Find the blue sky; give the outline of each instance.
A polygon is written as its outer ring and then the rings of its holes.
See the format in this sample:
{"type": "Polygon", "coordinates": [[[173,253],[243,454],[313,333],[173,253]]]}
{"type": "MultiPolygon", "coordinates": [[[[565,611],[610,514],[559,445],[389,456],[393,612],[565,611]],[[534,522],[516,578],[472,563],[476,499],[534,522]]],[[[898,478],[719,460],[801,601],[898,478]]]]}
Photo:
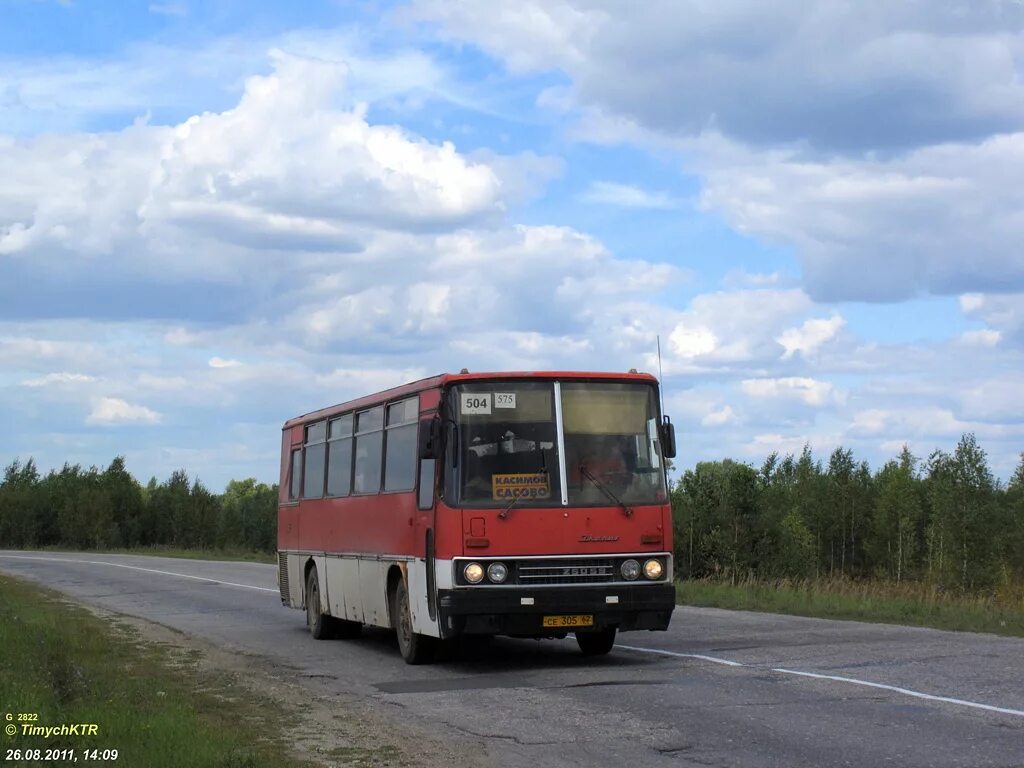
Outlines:
{"type": "Polygon", "coordinates": [[[656,2],[640,6],[571,0],[320,3],[136,3],[6,0],[0,42],[0,417],[8,426],[4,461],[32,455],[44,469],[70,461],[103,465],[120,453],[142,479],[182,467],[217,488],[234,476],[275,480],[279,424],[298,413],[446,369],[656,369],[656,339],[661,338],[667,405],[681,432],[681,465],[728,456],[758,464],[770,451],[793,452],[808,443],[822,459],[840,444],[877,467],[906,443],[922,458],[973,430],[1002,478],[1009,477],[1024,446],[1024,101],[1024,2],[840,3],[656,2]]]}

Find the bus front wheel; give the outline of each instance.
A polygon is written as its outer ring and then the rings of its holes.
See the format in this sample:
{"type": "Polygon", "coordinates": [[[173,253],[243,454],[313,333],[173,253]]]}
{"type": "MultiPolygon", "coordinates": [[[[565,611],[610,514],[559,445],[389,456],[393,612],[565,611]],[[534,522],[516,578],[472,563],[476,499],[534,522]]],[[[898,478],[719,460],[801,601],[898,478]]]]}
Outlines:
{"type": "Polygon", "coordinates": [[[577,632],[575,635],[578,645],[582,653],[587,656],[594,656],[608,654],[613,647],[616,634],[616,629],[613,627],[604,630],[585,632],[577,632]]]}
{"type": "Polygon", "coordinates": [[[391,602],[392,618],[392,623],[395,628],[401,654],[406,663],[414,665],[428,663],[434,660],[437,649],[437,639],[413,632],[408,590],[404,579],[399,579],[395,586],[391,602]]]}

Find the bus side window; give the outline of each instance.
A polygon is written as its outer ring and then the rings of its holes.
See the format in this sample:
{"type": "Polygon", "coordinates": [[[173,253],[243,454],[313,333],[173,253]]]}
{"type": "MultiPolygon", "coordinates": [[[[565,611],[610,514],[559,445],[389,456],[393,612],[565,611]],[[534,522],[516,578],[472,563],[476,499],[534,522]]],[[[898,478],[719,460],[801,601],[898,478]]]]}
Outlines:
{"type": "Polygon", "coordinates": [[[418,397],[407,399],[387,406],[384,491],[396,491],[411,490],[415,487],[418,421],[418,397]]]}
{"type": "Polygon", "coordinates": [[[356,419],[355,453],[354,468],[354,485],[353,489],[355,493],[379,493],[381,488],[383,448],[383,422],[384,410],[382,405],[369,410],[358,413],[356,419]]]}
{"type": "Polygon", "coordinates": [[[326,422],[319,422],[306,427],[306,437],[302,497],[308,499],[322,498],[324,494],[326,450],[326,422]]]}
{"type": "Polygon", "coordinates": [[[329,421],[328,442],[327,495],[333,497],[346,496],[350,494],[352,483],[352,460],[353,452],[352,447],[353,417],[351,413],[329,421]]]}

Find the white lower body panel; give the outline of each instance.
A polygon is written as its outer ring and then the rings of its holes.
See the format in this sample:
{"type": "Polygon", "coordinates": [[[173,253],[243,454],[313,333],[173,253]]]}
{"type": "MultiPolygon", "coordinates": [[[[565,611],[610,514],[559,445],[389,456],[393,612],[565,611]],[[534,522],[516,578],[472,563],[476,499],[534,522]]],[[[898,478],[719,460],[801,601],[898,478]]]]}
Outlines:
{"type": "MultiPolygon", "coordinates": [[[[426,561],[422,559],[368,555],[297,552],[284,552],[288,577],[287,604],[294,608],[305,608],[305,586],[307,569],[312,564],[317,570],[320,585],[321,611],[327,615],[376,627],[392,628],[388,600],[388,578],[395,568],[405,580],[409,596],[413,631],[426,636],[440,637],[438,621],[430,616],[426,561]]],[[[451,586],[451,561],[435,561],[435,583],[439,589],[451,586]]]]}

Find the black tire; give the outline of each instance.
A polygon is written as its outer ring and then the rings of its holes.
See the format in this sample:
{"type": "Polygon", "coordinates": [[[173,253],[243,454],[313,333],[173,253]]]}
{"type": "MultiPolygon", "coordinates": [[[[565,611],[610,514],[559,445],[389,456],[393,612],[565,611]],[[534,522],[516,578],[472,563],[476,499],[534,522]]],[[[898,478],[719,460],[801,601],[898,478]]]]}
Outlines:
{"type": "Polygon", "coordinates": [[[407,588],[404,580],[400,579],[395,585],[390,603],[392,612],[392,624],[395,628],[401,654],[406,663],[413,665],[430,663],[435,659],[439,641],[435,638],[416,633],[412,629],[412,621],[407,588]]]}
{"type": "Polygon", "coordinates": [[[585,632],[578,632],[575,634],[576,640],[581,651],[585,656],[593,656],[604,655],[610,652],[614,644],[616,633],[616,628],[612,627],[607,629],[585,632]]]}
{"type": "Polygon", "coordinates": [[[331,618],[322,613],[320,605],[320,596],[317,570],[314,565],[307,576],[305,597],[306,607],[307,624],[314,639],[322,640],[331,638],[333,628],[331,618]]]}

